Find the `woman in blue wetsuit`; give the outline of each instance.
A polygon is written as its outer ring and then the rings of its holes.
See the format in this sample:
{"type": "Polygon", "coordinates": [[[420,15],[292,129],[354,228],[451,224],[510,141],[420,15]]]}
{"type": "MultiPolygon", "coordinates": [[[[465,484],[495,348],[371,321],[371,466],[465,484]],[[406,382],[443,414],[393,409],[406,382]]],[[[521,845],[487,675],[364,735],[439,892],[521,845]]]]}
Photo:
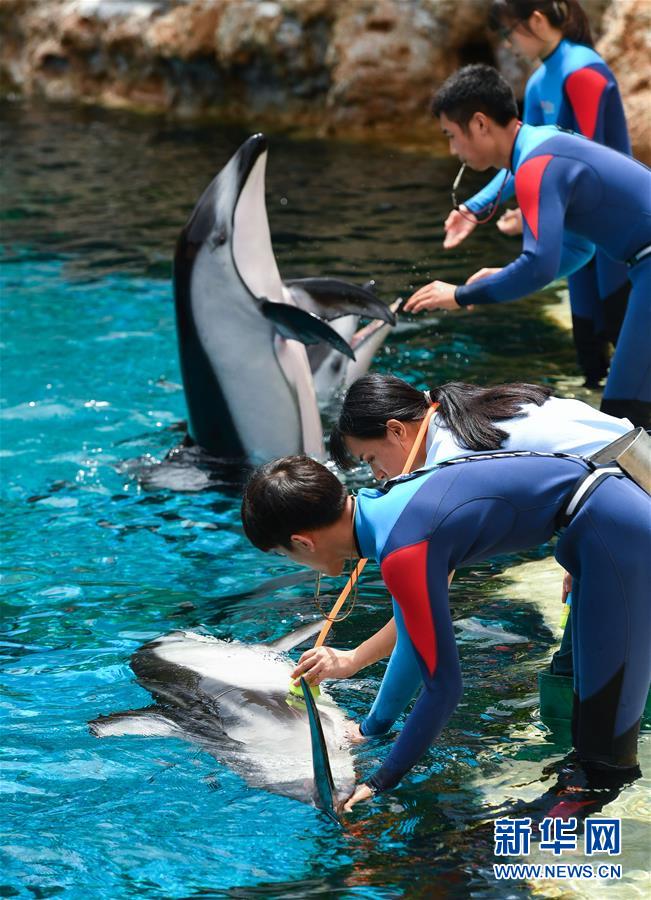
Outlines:
{"type": "Polygon", "coordinates": [[[651,678],[651,607],[647,599],[651,570],[651,498],[620,470],[594,471],[584,459],[526,453],[459,459],[391,481],[381,489],[360,491],[355,500],[327,468],[306,457],[285,457],[256,470],[245,489],[242,505],[242,522],[248,539],[263,552],[273,550],[326,575],[340,575],[350,557],[377,559],[386,585],[400,609],[423,688],[386,760],[350,797],[345,808],[397,785],[436,739],[456,707],[462,694],[461,669],[448,602],[448,576],[455,568],[540,545],[562,528],[554,555],[580,583],[572,607],[576,666],[573,741],[585,771],[630,772],[637,767],[637,736],[651,678]]]}
{"type": "MultiPolygon", "coordinates": [[[[614,75],[593,47],[588,19],[577,0],[495,0],[491,12],[491,23],[516,50],[530,61],[539,60],[540,64],[527,83],[524,101],[523,121],[530,125],[556,125],[576,132],[628,155],[631,149],[622,101],[614,75]]],[[[616,342],[626,308],[629,286],[625,265],[612,259],[598,249],[591,261],[568,277],[574,339],[579,363],[589,386],[596,387],[608,370],[607,341],[616,342]]],[[[446,222],[445,248],[457,246],[496,205],[513,197],[515,181],[503,170],[480,191],[451,213],[446,222]]],[[[505,234],[522,234],[522,222],[520,210],[510,210],[496,223],[505,234]]]]}

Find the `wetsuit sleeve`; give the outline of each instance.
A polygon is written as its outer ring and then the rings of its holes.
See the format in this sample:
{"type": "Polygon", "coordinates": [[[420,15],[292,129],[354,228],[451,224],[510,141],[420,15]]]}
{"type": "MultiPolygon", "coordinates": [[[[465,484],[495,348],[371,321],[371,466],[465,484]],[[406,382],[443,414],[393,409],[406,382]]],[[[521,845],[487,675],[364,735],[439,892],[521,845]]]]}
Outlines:
{"type": "Polygon", "coordinates": [[[361,723],[360,730],[364,736],[373,736],[382,734],[388,731],[413,697],[422,682],[419,664],[408,635],[400,608],[394,599],[393,603],[396,628],[396,642],[376,698],[369,714],[361,723]]]}
{"type": "Polygon", "coordinates": [[[497,175],[481,190],[463,203],[473,213],[478,216],[484,211],[487,211],[489,207],[497,201],[498,195],[500,196],[500,203],[505,203],[514,196],[515,190],[513,176],[504,169],[498,171],[497,175]]]}
{"type": "Polygon", "coordinates": [[[528,125],[537,126],[544,125],[545,122],[537,84],[537,79],[534,74],[528,81],[525,91],[523,111],[523,122],[528,125]]]}
{"type": "Polygon", "coordinates": [[[563,87],[566,103],[559,124],[572,129],[596,142],[606,145],[630,155],[631,150],[623,105],[617,84],[611,71],[604,64],[597,64],[574,70],[565,80],[563,87]]]}
{"type": "Polygon", "coordinates": [[[378,792],[394,787],[406,772],[414,765],[440,733],[459,701],[462,691],[460,666],[448,601],[448,568],[446,554],[426,541],[399,549],[391,553],[383,560],[381,568],[385,582],[394,595],[403,613],[415,656],[419,664],[423,689],[390,753],[381,768],[366,781],[378,792]]]}
{"type": "MultiPolygon", "coordinates": [[[[564,224],[566,209],[571,194],[573,181],[577,176],[581,166],[576,161],[547,154],[541,154],[527,158],[520,166],[516,174],[516,196],[523,215],[523,252],[517,259],[497,273],[480,280],[471,285],[462,285],[456,288],[455,299],[460,306],[503,302],[517,299],[544,287],[560,275],[580,267],[575,253],[569,250],[564,254],[564,224]]],[[[591,246],[586,242],[585,253],[591,246]]]]}

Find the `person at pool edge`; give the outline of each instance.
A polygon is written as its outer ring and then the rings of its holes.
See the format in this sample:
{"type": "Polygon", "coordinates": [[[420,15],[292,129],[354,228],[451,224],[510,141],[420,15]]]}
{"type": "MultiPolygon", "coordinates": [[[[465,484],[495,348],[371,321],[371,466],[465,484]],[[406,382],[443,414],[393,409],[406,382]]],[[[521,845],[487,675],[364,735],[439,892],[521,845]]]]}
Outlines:
{"type": "MultiPolygon", "coordinates": [[[[632,429],[630,421],[611,417],[578,400],[554,397],[550,387],[518,383],[484,386],[450,382],[422,392],[396,376],[372,372],[360,377],[349,387],[329,439],[330,456],[341,469],[350,469],[356,461],[366,462],[379,482],[400,476],[428,411],[432,413],[428,427],[411,469],[430,467],[451,458],[499,450],[528,450],[590,456],[632,429]]],[[[421,680],[417,663],[411,654],[400,612],[394,605],[394,615],[387,624],[353,650],[338,650],[330,646],[309,649],[301,656],[292,678],[304,675],[312,685],[326,679],[351,677],[363,668],[391,654],[389,665],[372,709],[361,725],[365,736],[386,732],[414,695],[421,680]]],[[[571,623],[568,619],[560,649],[552,657],[550,673],[572,676],[571,623]]],[[[570,578],[564,577],[562,595],[564,602],[571,589],[570,578]]]]}
{"type": "MultiPolygon", "coordinates": [[[[518,55],[539,64],[527,82],[524,95],[523,121],[530,125],[559,125],[630,156],[631,150],[623,105],[615,77],[605,62],[594,49],[589,20],[578,0],[493,0],[488,23],[518,55]]],[[[579,270],[568,276],[568,283],[573,335],[578,362],[585,375],[585,386],[596,388],[609,369],[608,340],[616,345],[630,289],[626,266],[597,250],[591,260],[579,270]]],[[[500,202],[504,203],[514,194],[513,177],[508,171],[500,171],[482,190],[451,211],[445,222],[444,249],[455,248],[479,225],[492,219],[500,202]]],[[[523,234],[520,209],[507,211],[495,224],[505,234],[523,234]]]]}
{"type": "Polygon", "coordinates": [[[348,812],[357,803],[396,786],[438,737],[460,700],[462,689],[460,664],[448,602],[448,575],[460,567],[546,543],[559,527],[563,529],[555,550],[556,559],[580,584],[571,608],[575,646],[575,697],[572,740],[585,771],[629,774],[637,769],[637,737],[651,677],[651,611],[647,596],[651,570],[651,497],[621,471],[596,472],[581,458],[547,455],[508,453],[497,456],[464,458],[391,481],[381,489],[363,489],[354,499],[328,468],[305,456],[284,457],[255,470],[244,491],[241,512],[245,535],[259,550],[276,552],[326,575],[340,575],[347,560],[357,557],[377,559],[386,586],[400,608],[422,679],[422,690],[388,756],[378,770],[358,785],[343,807],[348,812]],[[584,610],[583,595],[590,601],[584,610]]]}
{"type": "Polygon", "coordinates": [[[454,153],[474,170],[483,171],[493,166],[509,170],[515,175],[515,192],[523,218],[523,253],[505,268],[482,268],[460,286],[436,280],[417,290],[405,303],[405,311],[416,313],[433,309],[457,310],[462,307],[515,300],[541,288],[559,276],[579,269],[580,262],[564,262],[574,240],[589,241],[612,259],[627,263],[632,289],[600,409],[612,415],[629,418],[635,425],[651,427],[651,196],[651,173],[645,165],[615,150],[553,126],[533,126],[519,123],[512,89],[493,67],[480,64],[464,67],[449,78],[435,95],[432,106],[454,153]]]}

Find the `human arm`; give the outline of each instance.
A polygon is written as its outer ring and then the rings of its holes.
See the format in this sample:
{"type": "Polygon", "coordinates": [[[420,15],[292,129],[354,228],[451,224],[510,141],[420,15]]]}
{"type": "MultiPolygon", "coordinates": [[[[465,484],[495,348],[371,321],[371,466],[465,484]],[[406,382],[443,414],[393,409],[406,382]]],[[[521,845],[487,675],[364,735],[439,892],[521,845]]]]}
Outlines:
{"type": "Polygon", "coordinates": [[[477,193],[464,202],[464,206],[477,217],[488,211],[491,206],[497,202],[504,203],[511,199],[515,194],[514,179],[511,173],[506,169],[502,169],[477,193]]]}
{"type": "Polygon", "coordinates": [[[561,273],[564,259],[563,232],[567,204],[571,195],[573,182],[580,166],[576,161],[542,153],[528,158],[519,168],[516,177],[517,198],[523,213],[523,252],[517,259],[493,275],[456,288],[455,299],[459,305],[495,303],[517,299],[545,286],[561,273]]]}
{"type": "Polygon", "coordinates": [[[381,684],[369,714],[360,723],[360,731],[363,736],[376,736],[387,732],[415,694],[422,681],[420,669],[417,658],[413,650],[400,608],[394,600],[394,618],[396,638],[395,645],[381,684]]]}
{"type": "Polygon", "coordinates": [[[439,546],[430,554],[430,541],[423,542],[396,550],[382,561],[382,574],[385,582],[394,595],[403,612],[414,655],[418,659],[423,688],[396,742],[382,765],[365,783],[378,792],[394,787],[408,770],[413,767],[440,733],[459,701],[462,691],[461,675],[458,654],[449,607],[445,551],[439,546]]]}
{"type": "Polygon", "coordinates": [[[390,655],[396,642],[396,626],[394,618],[368,639],[352,650],[346,651],[323,646],[311,649],[302,654],[291,676],[296,685],[302,675],[311,685],[316,685],[327,679],[350,678],[362,669],[390,655]]]}

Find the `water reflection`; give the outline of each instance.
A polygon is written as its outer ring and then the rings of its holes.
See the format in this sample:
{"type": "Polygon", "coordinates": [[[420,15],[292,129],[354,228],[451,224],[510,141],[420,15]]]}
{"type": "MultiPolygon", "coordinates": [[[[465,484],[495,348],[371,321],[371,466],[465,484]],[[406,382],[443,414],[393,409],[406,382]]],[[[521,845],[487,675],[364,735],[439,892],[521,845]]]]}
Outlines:
{"type": "MultiPolygon", "coordinates": [[[[237,494],[220,483],[198,493],[143,492],[130,474],[128,461],[141,456],[155,466],[181,438],[176,425],[186,417],[176,354],[170,272],[175,239],[199,193],[247,134],[237,127],[189,126],[97,111],[3,107],[1,300],[3,305],[2,462],[4,516],[0,645],[3,779],[0,789],[8,797],[1,894],[14,895],[185,897],[239,896],[504,897],[492,877],[491,821],[497,811],[533,802],[550,786],[542,771],[569,752],[568,740],[548,734],[537,717],[535,676],[554,646],[558,578],[544,551],[522,557],[535,569],[515,569],[521,559],[501,559],[461,572],[451,592],[467,693],[450,726],[404,787],[354,816],[340,836],[311,808],[252,790],[197,751],[172,741],[128,739],[99,744],[87,733],[86,722],[104,711],[141,707],[149,698],[132,680],[128,658],[144,641],[177,628],[209,627],[218,637],[270,641],[314,617],[310,575],[252,550],[240,533],[237,494]]],[[[456,163],[450,159],[353,144],[298,141],[274,134],[268,160],[268,203],[274,249],[284,278],[328,273],[360,282],[375,276],[383,299],[391,300],[432,277],[459,279],[490,261],[498,265],[513,253],[513,244],[485,228],[451,255],[439,249],[456,163]]],[[[375,368],[409,378],[422,387],[452,379],[547,381],[579,396],[570,338],[541,308],[556,297],[554,290],[529,301],[471,313],[401,322],[377,358],[375,368]]],[[[385,623],[390,607],[376,567],[368,566],[355,614],[335,628],[337,644],[348,649],[385,623]]],[[[626,820],[624,862],[631,871],[645,869],[643,816],[649,783],[646,776],[605,808],[626,820]]],[[[384,669],[380,663],[332,690],[352,716],[367,711],[384,669]]],[[[358,750],[360,772],[367,771],[387,749],[386,739],[358,750]]],[[[528,895],[531,888],[513,883],[508,895],[528,895]]],[[[649,766],[649,741],[642,740],[643,769],[649,766]]],[[[366,482],[359,470],[349,476],[352,488],[366,482]]]]}

